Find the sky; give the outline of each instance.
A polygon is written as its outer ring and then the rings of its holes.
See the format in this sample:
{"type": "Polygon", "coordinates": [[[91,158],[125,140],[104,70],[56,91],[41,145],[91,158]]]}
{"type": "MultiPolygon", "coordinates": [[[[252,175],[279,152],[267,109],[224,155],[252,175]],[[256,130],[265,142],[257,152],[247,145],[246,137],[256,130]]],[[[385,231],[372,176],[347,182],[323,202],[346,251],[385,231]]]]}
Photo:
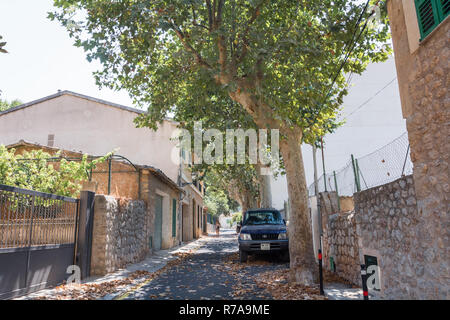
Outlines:
{"type": "Polygon", "coordinates": [[[47,12],[52,10],[53,0],[0,0],[0,34],[7,43],[5,47],[9,54],[0,54],[0,86],[1,94],[0,98],[10,100],[19,99],[25,103],[55,93],[59,90],[68,90],[133,107],[132,100],[125,91],[117,92],[104,88],[99,90],[91,73],[101,68],[97,62],[89,63],[86,59],[83,49],[74,47],[72,41],[65,30],[58,22],[47,19],[47,12]]]}

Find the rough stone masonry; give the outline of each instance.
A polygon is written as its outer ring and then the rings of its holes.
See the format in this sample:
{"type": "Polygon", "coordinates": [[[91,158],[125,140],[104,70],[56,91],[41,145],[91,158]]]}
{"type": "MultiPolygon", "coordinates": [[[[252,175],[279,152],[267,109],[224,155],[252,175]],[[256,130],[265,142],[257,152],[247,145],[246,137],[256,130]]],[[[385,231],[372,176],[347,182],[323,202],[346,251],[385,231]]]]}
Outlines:
{"type": "MultiPolygon", "coordinates": [[[[382,186],[369,189],[355,194],[355,208],[356,230],[359,242],[360,260],[363,261],[364,254],[377,257],[380,273],[381,286],[380,297],[387,299],[422,299],[424,291],[435,290],[436,297],[448,298],[448,279],[441,278],[439,282],[434,282],[435,275],[430,276],[426,271],[428,265],[433,262],[435,248],[431,248],[424,244],[421,231],[420,217],[417,207],[414,180],[412,174],[382,186]]],[[[444,275],[446,266],[442,264],[440,272],[444,275]]]]}
{"type": "MultiPolygon", "coordinates": [[[[449,235],[450,226],[449,211],[449,202],[450,186],[449,182],[450,132],[449,128],[450,120],[449,76],[450,70],[450,17],[445,18],[424,40],[408,31],[407,22],[417,23],[414,14],[408,20],[405,9],[414,1],[389,0],[387,4],[396,61],[403,115],[406,120],[411,152],[411,159],[414,165],[413,171],[417,204],[416,246],[411,246],[411,250],[415,252],[412,258],[419,259],[418,264],[423,263],[423,271],[418,265],[416,273],[421,276],[416,281],[417,288],[411,289],[418,299],[448,299],[450,288],[449,258],[450,254],[449,235]],[[417,48],[410,46],[410,42],[418,42],[417,48]]],[[[397,237],[402,235],[397,231],[397,237]]]]}
{"type": "Polygon", "coordinates": [[[91,275],[103,275],[107,273],[112,272],[129,264],[141,261],[149,252],[149,236],[150,234],[148,216],[144,201],[138,200],[127,200],[117,199],[111,196],[101,195],[95,195],[95,202],[94,225],[91,264],[91,275]]]}

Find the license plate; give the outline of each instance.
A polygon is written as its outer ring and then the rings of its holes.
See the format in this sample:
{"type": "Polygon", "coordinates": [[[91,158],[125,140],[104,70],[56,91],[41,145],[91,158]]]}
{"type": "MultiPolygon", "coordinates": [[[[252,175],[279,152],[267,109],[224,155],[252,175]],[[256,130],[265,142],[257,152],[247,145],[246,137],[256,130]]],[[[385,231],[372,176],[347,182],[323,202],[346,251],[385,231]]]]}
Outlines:
{"type": "Polygon", "coordinates": [[[270,250],[270,243],[261,243],[261,250],[270,250]]]}

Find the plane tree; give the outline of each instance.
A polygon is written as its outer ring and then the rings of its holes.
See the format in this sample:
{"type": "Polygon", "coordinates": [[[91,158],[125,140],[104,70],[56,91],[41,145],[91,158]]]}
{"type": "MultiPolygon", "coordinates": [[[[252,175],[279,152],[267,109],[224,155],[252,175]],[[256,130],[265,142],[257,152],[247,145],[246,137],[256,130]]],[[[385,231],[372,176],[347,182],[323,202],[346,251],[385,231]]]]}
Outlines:
{"type": "MultiPolygon", "coordinates": [[[[85,48],[88,60],[99,59],[103,68],[95,73],[97,84],[111,88],[127,90],[137,103],[148,107],[148,113],[136,119],[138,124],[155,128],[157,123],[195,91],[211,90],[225,94],[247,112],[259,128],[279,129],[282,137],[280,147],[287,176],[291,212],[289,230],[292,279],[305,284],[313,284],[317,279],[307,201],[307,190],[300,144],[323,134],[323,123],[335,117],[347,90],[346,74],[363,72],[369,63],[387,59],[390,49],[386,42],[389,36],[386,14],[382,12],[379,27],[359,32],[370,14],[365,4],[358,0],[292,0],[280,1],[258,0],[125,0],[118,1],[95,0],[55,0],[56,11],[49,13],[49,18],[59,20],[68,30],[76,45],[85,48]],[[194,87],[191,82],[193,78],[197,79],[194,87]]],[[[198,112],[197,105],[192,105],[192,112],[198,112]]]]}

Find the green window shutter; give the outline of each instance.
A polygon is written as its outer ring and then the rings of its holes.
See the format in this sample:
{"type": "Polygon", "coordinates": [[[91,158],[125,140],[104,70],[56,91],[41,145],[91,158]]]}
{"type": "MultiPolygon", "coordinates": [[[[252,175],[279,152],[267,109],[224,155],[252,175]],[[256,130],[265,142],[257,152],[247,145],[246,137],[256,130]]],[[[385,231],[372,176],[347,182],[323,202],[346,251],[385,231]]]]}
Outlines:
{"type": "Polygon", "coordinates": [[[443,21],[448,15],[450,11],[450,0],[437,0],[437,7],[440,20],[441,21],[443,21]]]}
{"type": "Polygon", "coordinates": [[[177,207],[177,203],[176,199],[173,199],[172,208],[172,237],[176,237],[176,219],[177,207]]]}
{"type": "Polygon", "coordinates": [[[436,0],[419,0],[415,0],[416,9],[417,13],[419,26],[421,35],[421,39],[423,39],[434,30],[434,29],[439,23],[439,16],[437,8],[437,4],[436,0]]]}

